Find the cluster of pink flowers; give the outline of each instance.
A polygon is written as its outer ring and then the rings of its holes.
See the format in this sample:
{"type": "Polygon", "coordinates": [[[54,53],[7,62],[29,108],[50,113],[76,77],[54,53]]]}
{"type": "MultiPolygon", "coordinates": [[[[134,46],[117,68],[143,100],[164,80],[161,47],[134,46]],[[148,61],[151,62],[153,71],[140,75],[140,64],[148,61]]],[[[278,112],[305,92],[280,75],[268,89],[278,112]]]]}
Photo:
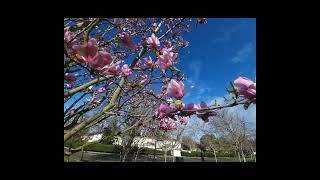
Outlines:
{"type": "Polygon", "coordinates": [[[69,89],[73,87],[75,85],[71,82],[66,84],[65,84],[64,88],[69,89]]]}
{"type": "Polygon", "coordinates": [[[133,51],[137,49],[137,47],[132,40],[129,34],[125,32],[123,32],[119,34],[119,36],[123,42],[126,48],[127,48],[133,51]]]}
{"type": "Polygon", "coordinates": [[[161,104],[159,108],[157,113],[158,117],[159,118],[161,119],[165,117],[166,116],[168,116],[173,109],[170,105],[166,104],[161,104]]]}
{"type": "Polygon", "coordinates": [[[94,98],[93,96],[89,102],[90,104],[95,105],[99,105],[101,102],[101,100],[95,97],[94,98]]]}
{"type": "Polygon", "coordinates": [[[65,74],[65,79],[68,81],[76,81],[78,76],[78,74],[72,75],[68,73],[65,74]]]}
{"type": "Polygon", "coordinates": [[[72,32],[68,31],[67,30],[64,34],[64,40],[68,45],[69,47],[74,48],[77,43],[78,43],[77,39],[74,39],[71,43],[70,41],[74,36],[72,32]]]}
{"type": "Polygon", "coordinates": [[[107,89],[104,87],[99,88],[97,91],[96,89],[96,93],[102,93],[107,89]]]}
{"type": "Polygon", "coordinates": [[[185,115],[188,116],[192,115],[193,114],[195,113],[193,111],[198,109],[197,105],[194,104],[194,103],[190,103],[185,105],[183,104],[182,110],[183,110],[185,115]]]}
{"type": "Polygon", "coordinates": [[[169,68],[170,67],[175,63],[175,59],[176,59],[178,54],[173,52],[172,51],[173,48],[161,48],[160,53],[162,54],[158,56],[158,59],[157,64],[158,64],[160,68],[165,69],[169,68]]]}
{"type": "Polygon", "coordinates": [[[164,40],[163,43],[164,43],[167,48],[168,46],[168,48],[172,46],[172,45],[171,41],[167,40],[164,40]]]}
{"type": "Polygon", "coordinates": [[[173,97],[177,99],[181,99],[184,95],[185,93],[184,88],[184,84],[182,82],[175,79],[171,79],[171,80],[166,89],[166,91],[165,95],[170,96],[168,97],[173,97]]]}
{"type": "Polygon", "coordinates": [[[76,54],[77,52],[76,56],[80,62],[88,64],[89,67],[97,70],[103,72],[101,73],[117,75],[120,73],[120,68],[118,64],[114,63],[114,57],[109,53],[105,51],[98,51],[98,46],[97,41],[95,38],[91,38],[86,44],[81,46],[78,46],[75,48],[76,54]]]}
{"type": "Polygon", "coordinates": [[[140,60],[139,58],[135,65],[136,67],[140,67],[142,64],[141,58],[140,60]]]}
{"type": "MultiPolygon", "coordinates": [[[[207,109],[208,105],[204,102],[200,102],[200,107],[197,107],[194,103],[184,104],[176,104],[173,108],[173,104],[171,100],[168,104],[161,104],[158,110],[157,114],[160,121],[164,118],[170,117],[173,118],[174,114],[170,114],[174,111],[180,111],[179,117],[181,124],[187,125],[185,124],[189,123],[185,117],[190,116],[195,114],[205,122],[209,122],[209,117],[217,115],[215,114],[217,113],[211,110],[207,109]]],[[[163,86],[162,89],[164,95],[175,98],[179,100],[183,97],[185,93],[184,89],[184,85],[182,82],[175,79],[171,79],[167,86],[163,86]]],[[[163,123],[168,121],[164,121],[161,123],[163,123]]]]}
{"type": "Polygon", "coordinates": [[[149,55],[149,57],[144,59],[144,65],[149,68],[153,67],[154,64],[151,57],[149,55]]]}
{"type": "Polygon", "coordinates": [[[188,121],[186,117],[179,116],[180,123],[183,125],[187,125],[188,123],[188,121]]]}
{"type": "Polygon", "coordinates": [[[239,95],[245,97],[249,99],[252,99],[255,104],[256,94],[256,83],[255,83],[251,80],[245,77],[238,77],[234,82],[234,84],[238,87],[239,91],[239,95]]]}
{"type": "Polygon", "coordinates": [[[160,47],[160,42],[158,38],[156,37],[154,33],[150,36],[152,37],[147,38],[146,42],[148,43],[150,47],[156,49],[159,45],[160,47]]]}
{"type": "Polygon", "coordinates": [[[165,117],[165,118],[160,119],[160,128],[166,130],[171,130],[176,128],[177,124],[174,120],[169,117],[165,117]]]}
{"type": "Polygon", "coordinates": [[[140,72],[137,76],[138,76],[139,84],[140,86],[141,84],[141,86],[145,84],[148,79],[148,75],[143,73],[144,72],[140,72]]]}
{"type": "Polygon", "coordinates": [[[208,122],[209,121],[209,117],[212,116],[216,116],[217,114],[217,113],[211,110],[208,110],[204,108],[208,108],[207,107],[207,104],[206,103],[202,101],[200,104],[200,108],[203,108],[206,110],[203,110],[199,109],[196,113],[198,118],[201,118],[204,122],[208,122]]]}
{"type": "Polygon", "coordinates": [[[132,69],[126,64],[123,65],[121,70],[124,76],[128,76],[132,74],[132,69]]]}

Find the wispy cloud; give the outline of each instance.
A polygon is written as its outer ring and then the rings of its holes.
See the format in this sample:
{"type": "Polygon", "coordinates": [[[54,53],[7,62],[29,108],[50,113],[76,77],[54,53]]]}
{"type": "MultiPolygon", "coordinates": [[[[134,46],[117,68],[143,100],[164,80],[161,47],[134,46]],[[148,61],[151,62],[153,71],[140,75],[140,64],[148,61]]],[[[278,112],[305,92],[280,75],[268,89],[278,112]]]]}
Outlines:
{"type": "Polygon", "coordinates": [[[240,63],[245,62],[251,53],[253,52],[254,48],[254,44],[251,42],[247,43],[242,47],[242,48],[237,51],[236,52],[235,56],[233,56],[230,60],[231,62],[236,63],[240,63]]]}
{"type": "Polygon", "coordinates": [[[198,81],[200,77],[200,74],[202,66],[202,61],[200,60],[196,60],[194,61],[189,63],[188,67],[190,70],[192,75],[191,77],[194,81],[198,81]]]}

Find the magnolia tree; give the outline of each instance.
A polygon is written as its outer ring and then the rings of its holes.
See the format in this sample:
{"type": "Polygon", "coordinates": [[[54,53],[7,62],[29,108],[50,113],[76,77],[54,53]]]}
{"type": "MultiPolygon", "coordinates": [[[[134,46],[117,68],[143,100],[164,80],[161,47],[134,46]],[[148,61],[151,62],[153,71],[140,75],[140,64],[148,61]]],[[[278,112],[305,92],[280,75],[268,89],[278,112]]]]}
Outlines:
{"type": "MultiPolygon", "coordinates": [[[[133,122],[117,133],[120,134],[142,125],[151,127],[145,128],[151,131],[158,129],[165,131],[175,130],[178,124],[183,125],[188,123],[187,117],[194,115],[205,122],[209,122],[209,118],[217,115],[216,111],[228,107],[243,105],[245,109],[252,103],[256,103],[256,83],[244,77],[239,77],[231,83],[231,87],[227,89],[232,98],[227,100],[225,104],[216,104],[208,105],[202,101],[199,106],[192,102],[184,102],[185,88],[183,82],[186,78],[182,69],[177,69],[177,64],[185,62],[179,56],[182,49],[188,46],[188,42],[182,36],[200,25],[205,25],[208,21],[204,18],[193,19],[189,18],[64,18],[64,101],[65,105],[64,116],[64,143],[82,131],[105,121],[115,120],[120,123],[129,119],[133,122]],[[154,107],[152,112],[138,109],[143,108],[141,102],[145,107],[154,107]]],[[[75,147],[71,152],[77,152],[75,147]]]]}

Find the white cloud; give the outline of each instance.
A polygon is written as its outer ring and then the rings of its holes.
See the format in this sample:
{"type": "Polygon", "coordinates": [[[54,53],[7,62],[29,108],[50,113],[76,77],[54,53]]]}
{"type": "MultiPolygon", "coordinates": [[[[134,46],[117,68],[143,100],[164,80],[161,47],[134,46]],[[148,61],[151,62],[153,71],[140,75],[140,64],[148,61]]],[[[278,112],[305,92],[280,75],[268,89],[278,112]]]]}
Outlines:
{"type": "Polygon", "coordinates": [[[240,49],[236,52],[235,56],[230,59],[231,62],[236,63],[241,63],[246,61],[246,60],[252,52],[254,49],[254,44],[251,42],[250,42],[246,44],[240,49]]]}

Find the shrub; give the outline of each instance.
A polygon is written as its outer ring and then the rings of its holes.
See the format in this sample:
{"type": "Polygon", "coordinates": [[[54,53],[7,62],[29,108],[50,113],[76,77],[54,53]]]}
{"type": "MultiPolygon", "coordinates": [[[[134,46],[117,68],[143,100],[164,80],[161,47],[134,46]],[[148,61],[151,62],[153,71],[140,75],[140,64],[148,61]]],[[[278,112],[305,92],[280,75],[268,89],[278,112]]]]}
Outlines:
{"type": "Polygon", "coordinates": [[[95,144],[93,144],[86,147],[85,146],[85,150],[90,151],[102,152],[111,153],[119,153],[121,149],[121,146],[115,145],[110,145],[99,143],[95,144]]]}

